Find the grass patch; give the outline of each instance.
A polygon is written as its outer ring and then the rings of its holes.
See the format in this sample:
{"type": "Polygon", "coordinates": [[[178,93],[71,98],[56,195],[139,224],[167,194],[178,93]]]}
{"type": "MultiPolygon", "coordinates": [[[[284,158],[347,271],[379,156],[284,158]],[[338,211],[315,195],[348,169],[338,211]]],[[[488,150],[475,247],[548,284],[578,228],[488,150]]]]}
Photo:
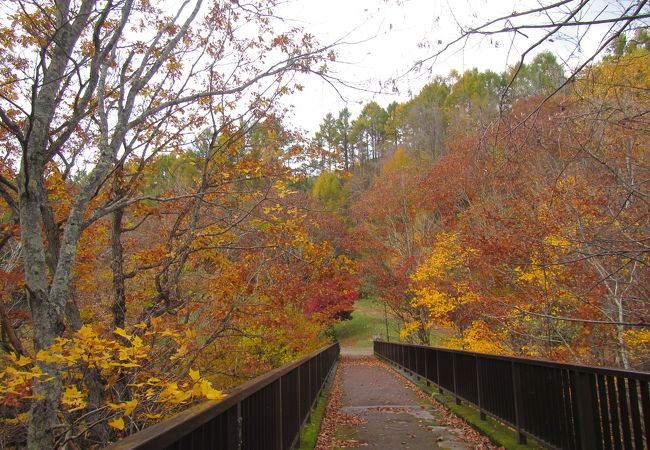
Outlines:
{"type": "MultiPolygon", "coordinates": [[[[355,304],[355,309],[352,314],[352,319],[343,321],[333,326],[333,331],[338,341],[344,346],[363,347],[372,347],[372,336],[381,336],[382,339],[386,339],[386,321],[384,316],[383,303],[374,299],[365,298],[357,300],[355,304]]],[[[399,336],[399,323],[389,315],[388,320],[388,334],[391,341],[397,341],[399,336]]]]}
{"type": "MultiPolygon", "coordinates": [[[[333,331],[336,338],[342,346],[362,348],[372,348],[372,336],[378,336],[383,340],[387,340],[386,319],[384,312],[384,305],[380,300],[373,298],[361,298],[355,302],[355,309],[352,313],[352,319],[343,321],[333,326],[333,331]]],[[[406,342],[399,337],[400,325],[398,321],[392,317],[389,312],[388,317],[388,337],[391,342],[406,342]]],[[[442,341],[441,336],[434,332],[431,336],[432,346],[442,341]]]]}
{"type": "Polygon", "coordinates": [[[334,378],[335,370],[332,375],[323,388],[314,408],[311,413],[311,420],[301,429],[298,450],[312,450],[315,446],[320,430],[331,391],[334,378]]]}
{"type": "Polygon", "coordinates": [[[487,436],[495,443],[508,449],[518,450],[531,449],[543,449],[547,447],[536,445],[532,438],[528,438],[528,444],[525,445],[519,444],[518,437],[516,431],[508,426],[497,421],[489,416],[485,420],[481,420],[479,411],[472,406],[463,403],[460,405],[456,404],[454,396],[436,393],[435,392],[431,395],[455,414],[463,418],[468,424],[481,433],[487,436]]]}

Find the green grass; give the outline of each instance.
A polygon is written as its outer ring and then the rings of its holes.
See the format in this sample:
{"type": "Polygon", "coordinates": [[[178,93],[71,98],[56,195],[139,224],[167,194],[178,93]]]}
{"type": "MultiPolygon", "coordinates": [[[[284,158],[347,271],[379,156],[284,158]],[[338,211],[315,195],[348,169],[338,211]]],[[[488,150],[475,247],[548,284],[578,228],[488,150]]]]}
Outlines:
{"type": "MultiPolygon", "coordinates": [[[[372,336],[381,336],[382,339],[386,339],[386,323],[382,303],[374,299],[365,298],[357,300],[351,320],[346,320],[334,325],[333,330],[338,341],[344,346],[363,347],[372,347],[372,336]]],[[[389,316],[388,319],[388,332],[391,341],[397,341],[399,336],[399,326],[397,321],[389,316]]]]}
{"type": "MultiPolygon", "coordinates": [[[[352,314],[352,319],[341,322],[333,326],[333,331],[335,336],[342,346],[362,348],[368,348],[372,347],[372,336],[379,336],[383,340],[387,340],[386,320],[383,303],[375,298],[362,298],[355,302],[355,309],[352,314]]],[[[400,327],[398,321],[392,317],[389,312],[388,317],[388,336],[390,341],[395,342],[404,342],[399,336],[400,327]]],[[[436,333],[432,333],[432,345],[436,345],[440,340],[440,335],[436,333]]]]}
{"type": "Polygon", "coordinates": [[[498,445],[510,450],[539,449],[543,449],[547,447],[537,445],[530,437],[527,445],[519,444],[518,437],[515,430],[499,422],[488,416],[485,421],[481,419],[479,411],[475,408],[464,403],[460,405],[456,403],[455,398],[449,395],[434,393],[433,397],[444,405],[458,416],[462,417],[468,424],[484,435],[488,437],[498,445]]]}
{"type": "Polygon", "coordinates": [[[311,420],[301,429],[298,450],[311,450],[315,447],[325,413],[331,390],[334,377],[332,376],[324,387],[314,408],[311,413],[311,420]]]}

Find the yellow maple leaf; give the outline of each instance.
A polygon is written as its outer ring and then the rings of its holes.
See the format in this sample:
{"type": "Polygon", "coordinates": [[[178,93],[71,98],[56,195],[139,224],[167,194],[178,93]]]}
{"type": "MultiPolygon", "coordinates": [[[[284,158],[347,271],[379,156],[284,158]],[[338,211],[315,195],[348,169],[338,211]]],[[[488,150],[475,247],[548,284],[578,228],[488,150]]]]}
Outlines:
{"type": "Polygon", "coordinates": [[[78,390],[76,386],[67,386],[62,396],[61,401],[64,404],[72,408],[67,411],[71,412],[82,409],[86,406],[86,402],[84,396],[82,392],[78,390]]]}
{"type": "Polygon", "coordinates": [[[114,333],[125,338],[129,340],[131,339],[131,336],[127,334],[125,330],[119,327],[114,330],[114,333]]]}
{"type": "Polygon", "coordinates": [[[218,390],[213,388],[210,382],[206,380],[201,380],[201,390],[203,394],[207,399],[212,400],[220,400],[224,398],[224,394],[218,390]]]}
{"type": "Polygon", "coordinates": [[[96,332],[89,326],[85,325],[81,327],[77,333],[78,336],[82,338],[88,339],[96,337],[97,336],[96,332]]]}
{"type": "Polygon", "coordinates": [[[36,355],[36,358],[41,361],[48,362],[56,362],[61,363],[63,358],[61,355],[53,354],[44,350],[40,350],[36,355]]]}
{"type": "Polygon", "coordinates": [[[33,361],[32,359],[21,355],[16,362],[16,363],[19,367],[23,367],[24,366],[32,363],[33,361]]]}
{"type": "Polygon", "coordinates": [[[135,408],[136,408],[138,404],[138,400],[137,399],[133,399],[122,404],[122,408],[124,409],[124,413],[126,416],[130,416],[135,408]]]}
{"type": "Polygon", "coordinates": [[[195,370],[191,369],[189,371],[189,375],[194,381],[198,381],[200,377],[200,373],[199,370],[195,370]]]}
{"type": "Polygon", "coordinates": [[[108,422],[108,425],[112,427],[120,430],[124,430],[125,426],[124,421],[122,417],[118,418],[108,422]]]}
{"type": "Polygon", "coordinates": [[[119,409],[123,409],[124,411],[124,415],[129,416],[137,406],[138,404],[138,399],[134,399],[129,401],[121,403],[116,404],[108,402],[107,401],[107,405],[110,409],[114,410],[119,409]]]}

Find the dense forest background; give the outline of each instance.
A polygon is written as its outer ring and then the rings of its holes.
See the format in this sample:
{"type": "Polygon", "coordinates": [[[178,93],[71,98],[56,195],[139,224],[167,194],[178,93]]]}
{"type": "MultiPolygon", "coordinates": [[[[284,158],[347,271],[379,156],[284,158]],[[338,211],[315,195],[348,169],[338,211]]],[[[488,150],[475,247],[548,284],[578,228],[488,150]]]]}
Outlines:
{"type": "Polygon", "coordinates": [[[552,53],[543,52],[503,73],[474,70],[435,77],[408,102],[383,105],[370,101],[356,118],[346,109],[326,116],[314,138],[295,131],[280,100],[303,90],[298,74],[327,78],[327,65],[337,58],[332,46],[320,46],[306,30],[291,28],[272,14],[276,2],[215,3],[200,17],[201,2],[183,4],[173,16],[147,1],[85,2],[11,2],[0,36],[0,139],[4,145],[0,162],[0,446],[91,448],[117,440],[205,399],[221,399],[225,390],[315,350],[332,340],[332,325],[351,316],[358,296],[377,298],[400,324],[402,339],[429,345],[434,331],[451,348],[644,370],[650,369],[649,295],[650,177],[649,146],[650,37],[644,28],[620,32],[601,57],[577,73],[567,73],[552,53]]]}
{"type": "Polygon", "coordinates": [[[645,30],[628,39],[622,37],[611,46],[608,56],[577,77],[568,79],[552,53],[540,53],[530,62],[500,74],[473,70],[436,78],[410,101],[385,107],[370,102],[354,120],[347,110],[325,117],[313,142],[323,152],[312,194],[338,215],[347,231],[339,245],[358,262],[361,292],[379,296],[403,324],[402,337],[421,344],[429,344],[432,332],[444,331],[447,346],[469,350],[643,370],[648,370],[648,249],[648,162],[647,131],[649,40],[645,30]]]}

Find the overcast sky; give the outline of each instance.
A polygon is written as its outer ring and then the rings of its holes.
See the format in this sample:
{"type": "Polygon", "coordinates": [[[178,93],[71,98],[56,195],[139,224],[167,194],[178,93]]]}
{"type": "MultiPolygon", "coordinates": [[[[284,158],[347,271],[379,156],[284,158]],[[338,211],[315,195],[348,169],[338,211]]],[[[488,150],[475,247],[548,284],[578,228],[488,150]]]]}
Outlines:
{"type": "MultiPolygon", "coordinates": [[[[539,5],[537,0],[330,0],[296,0],[287,2],[279,11],[280,16],[291,18],[296,24],[304,27],[322,43],[341,41],[346,43],[338,47],[339,62],[331,66],[331,74],[355,85],[359,89],[350,89],[337,85],[344,99],[331,87],[313,77],[305,80],[306,90],[289,101],[295,107],[293,123],[313,134],[327,112],[335,114],[346,105],[356,115],[364,104],[374,99],[384,107],[392,101],[402,102],[414,95],[435,75],[448,75],[452,69],[462,72],[473,67],[501,72],[518,60],[520,53],[535,37],[532,32],[512,45],[508,37],[478,38],[466,44],[449,50],[429,67],[433,71],[409,72],[415,62],[429,56],[438,48],[459,36],[459,26],[477,25],[493,18],[539,5]],[[400,93],[390,94],[387,86],[382,94],[375,93],[388,80],[395,80],[400,93]]],[[[551,49],[570,66],[576,64],[579,58],[573,55],[575,45],[557,41],[538,50],[551,49]]],[[[598,41],[582,42],[583,51],[593,50],[598,41]]]]}

